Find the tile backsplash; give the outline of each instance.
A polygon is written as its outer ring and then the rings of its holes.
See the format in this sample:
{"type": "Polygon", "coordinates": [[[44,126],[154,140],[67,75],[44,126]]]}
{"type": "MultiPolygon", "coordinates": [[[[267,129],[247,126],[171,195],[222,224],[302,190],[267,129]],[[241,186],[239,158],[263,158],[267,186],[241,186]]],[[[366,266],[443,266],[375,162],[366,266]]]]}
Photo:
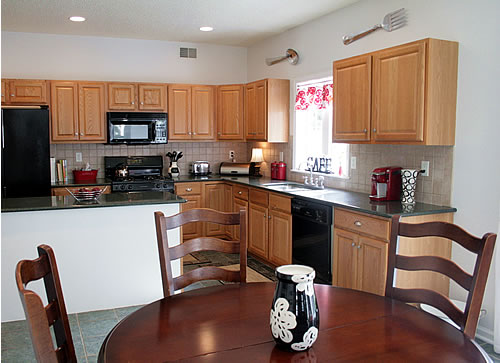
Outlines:
{"type": "MultiPolygon", "coordinates": [[[[75,169],[79,169],[85,166],[86,162],[89,162],[92,169],[98,169],[98,178],[104,178],[104,156],[137,156],[160,155],[164,156],[164,174],[166,176],[169,160],[164,154],[175,150],[183,152],[183,157],[179,160],[178,164],[181,174],[185,175],[189,173],[189,162],[201,160],[210,162],[211,172],[218,173],[220,162],[229,161],[229,152],[234,150],[236,162],[246,162],[249,160],[247,144],[242,142],[213,142],[209,143],[179,142],[170,142],[165,145],[142,145],[138,146],[94,144],[51,144],[50,151],[51,156],[57,159],[66,159],[68,162],[68,171],[75,169]],[[76,162],[76,152],[82,152],[82,162],[76,162]]],[[[69,172],[69,179],[73,177],[72,172],[69,172]]]]}
{"type": "MultiPolygon", "coordinates": [[[[352,144],[350,148],[350,155],[356,157],[357,168],[351,171],[348,179],[329,177],[325,177],[325,186],[367,193],[371,193],[371,173],[373,169],[383,166],[399,166],[412,169],[420,169],[421,161],[430,161],[430,175],[426,177],[419,176],[417,180],[416,201],[439,205],[450,205],[452,184],[453,147],[447,146],[422,146],[400,145],[384,145],[352,144]]],[[[249,143],[248,147],[250,156],[252,147],[258,147],[263,148],[264,159],[267,161],[261,165],[261,171],[263,175],[270,176],[270,163],[279,160],[279,153],[283,152],[284,160],[287,164],[287,179],[302,182],[304,173],[295,172],[291,171],[293,157],[292,152],[293,139],[287,144],[273,144],[261,142],[249,143]]]]}
{"type": "MultiPolygon", "coordinates": [[[[287,165],[287,179],[302,182],[303,173],[291,172],[292,160],[292,151],[293,139],[289,143],[275,144],[260,142],[197,142],[170,142],[166,145],[145,145],[139,146],[92,144],[51,144],[51,155],[57,159],[68,159],[68,170],[79,169],[89,162],[92,168],[99,170],[98,177],[104,178],[104,156],[123,156],[164,155],[168,152],[175,150],[183,152],[184,156],[179,162],[180,173],[184,175],[189,174],[189,163],[198,160],[210,161],[212,173],[217,173],[221,162],[230,161],[229,152],[234,150],[236,162],[249,162],[253,146],[263,148],[264,161],[261,166],[261,173],[270,178],[270,162],[279,161],[280,152],[283,152],[283,158],[287,165]],[[82,153],[82,162],[75,162],[75,155],[78,151],[82,153]]],[[[429,203],[439,205],[450,205],[452,184],[453,147],[443,146],[374,145],[362,145],[350,145],[350,155],[357,157],[357,169],[350,171],[350,177],[346,179],[326,176],[324,184],[328,187],[344,189],[366,193],[371,192],[371,172],[375,167],[394,165],[406,168],[419,169],[422,160],[430,161],[430,176],[426,177],[419,176],[417,182],[416,198],[418,202],[429,203]]],[[[164,175],[168,167],[168,158],[164,157],[164,175]]],[[[68,175],[72,179],[72,172],[68,175]]]]}

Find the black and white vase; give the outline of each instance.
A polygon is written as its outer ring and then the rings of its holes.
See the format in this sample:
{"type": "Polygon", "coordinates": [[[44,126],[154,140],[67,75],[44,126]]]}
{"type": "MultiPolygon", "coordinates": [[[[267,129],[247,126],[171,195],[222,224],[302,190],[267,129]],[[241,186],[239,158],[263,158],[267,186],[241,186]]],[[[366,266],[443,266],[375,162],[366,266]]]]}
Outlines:
{"type": "Polygon", "coordinates": [[[418,175],[420,172],[419,170],[409,169],[401,169],[402,181],[402,193],[401,204],[407,204],[411,205],[416,203],[415,195],[417,179],[418,175]]]}
{"type": "Polygon", "coordinates": [[[319,332],[319,312],[313,282],[315,275],[314,269],[308,266],[298,265],[284,265],[276,268],[276,274],[278,281],[271,309],[270,320],[270,325],[272,334],[278,346],[283,349],[294,351],[304,351],[310,348],[316,340],[319,332]]]}

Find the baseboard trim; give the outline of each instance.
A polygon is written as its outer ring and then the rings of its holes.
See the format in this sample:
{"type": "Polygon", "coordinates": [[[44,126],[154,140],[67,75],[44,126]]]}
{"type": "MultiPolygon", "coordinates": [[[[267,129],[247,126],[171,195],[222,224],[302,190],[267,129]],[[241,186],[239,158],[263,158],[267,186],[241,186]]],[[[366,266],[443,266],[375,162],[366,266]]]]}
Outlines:
{"type": "Polygon", "coordinates": [[[478,325],[476,333],[476,338],[478,338],[488,343],[493,345],[494,343],[494,334],[492,330],[485,328],[479,325],[478,325]]]}

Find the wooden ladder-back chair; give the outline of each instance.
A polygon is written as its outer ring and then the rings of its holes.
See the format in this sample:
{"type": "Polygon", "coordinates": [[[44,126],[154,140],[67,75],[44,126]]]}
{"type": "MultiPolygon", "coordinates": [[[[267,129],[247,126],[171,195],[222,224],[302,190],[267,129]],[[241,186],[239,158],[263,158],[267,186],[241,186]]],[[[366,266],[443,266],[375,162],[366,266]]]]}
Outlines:
{"type": "Polygon", "coordinates": [[[16,279],[17,285],[29,327],[36,358],[38,362],[77,362],[76,355],[67,314],[54,253],[51,247],[47,245],[39,245],[38,250],[39,258],[32,260],[21,260],[16,267],[16,279]],[[43,278],[47,297],[48,305],[44,306],[42,300],[38,294],[25,288],[28,283],[43,278]],[[56,342],[55,348],[49,326],[53,326],[56,342]]]}
{"type": "Polygon", "coordinates": [[[388,267],[385,295],[408,303],[423,303],[437,308],[449,317],[452,321],[458,325],[465,335],[473,339],[475,335],[495,243],[497,234],[487,233],[481,238],[473,236],[455,224],[444,222],[430,222],[417,224],[399,223],[399,216],[393,216],[392,221],[391,234],[389,250],[388,267]],[[439,256],[405,256],[396,254],[397,248],[398,236],[411,237],[411,238],[432,236],[446,238],[456,242],[469,251],[477,255],[476,261],[472,275],[468,274],[454,262],[439,256]],[[459,309],[445,296],[437,292],[426,289],[405,289],[393,287],[395,268],[410,271],[432,271],[440,273],[452,279],[463,288],[468,291],[467,301],[463,312],[459,309]]]}
{"type": "Polygon", "coordinates": [[[229,282],[246,282],[247,251],[246,236],[246,211],[242,210],[238,213],[226,213],[204,208],[192,209],[166,218],[162,212],[155,212],[155,218],[164,296],[174,295],[174,291],[184,288],[195,282],[205,280],[221,280],[229,282]],[[240,271],[230,271],[218,267],[206,266],[198,268],[173,279],[172,273],[171,262],[193,252],[210,250],[228,253],[240,253],[240,271]],[[240,241],[228,241],[213,237],[201,237],[192,239],[173,247],[168,247],[168,240],[167,231],[192,222],[209,222],[224,225],[240,225],[240,241]]]}

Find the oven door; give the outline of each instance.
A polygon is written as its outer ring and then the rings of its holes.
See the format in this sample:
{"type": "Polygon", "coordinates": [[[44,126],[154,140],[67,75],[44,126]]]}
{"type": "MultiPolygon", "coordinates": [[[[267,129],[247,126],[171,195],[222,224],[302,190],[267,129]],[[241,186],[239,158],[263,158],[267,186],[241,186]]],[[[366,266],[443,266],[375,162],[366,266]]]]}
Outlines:
{"type": "Polygon", "coordinates": [[[155,125],[154,121],[129,121],[125,122],[118,120],[109,120],[109,128],[108,132],[110,144],[148,144],[155,140],[155,125]]]}

